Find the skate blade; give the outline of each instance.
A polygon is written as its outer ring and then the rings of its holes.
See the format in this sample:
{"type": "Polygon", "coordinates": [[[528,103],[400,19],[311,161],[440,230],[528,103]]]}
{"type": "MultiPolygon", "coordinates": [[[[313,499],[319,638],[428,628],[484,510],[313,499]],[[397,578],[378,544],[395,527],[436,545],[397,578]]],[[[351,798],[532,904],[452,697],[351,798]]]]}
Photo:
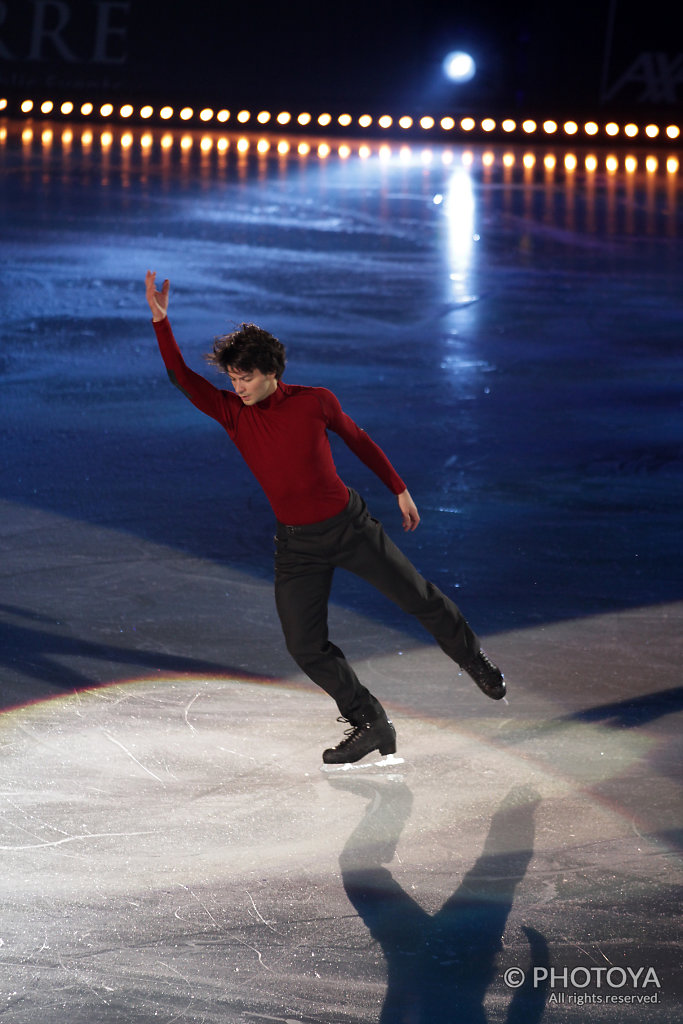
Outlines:
{"type": "Polygon", "coordinates": [[[375,760],[363,760],[356,762],[349,762],[338,764],[324,764],[320,766],[320,770],[324,773],[357,772],[361,771],[389,769],[405,764],[405,759],[392,754],[390,754],[375,760]]]}

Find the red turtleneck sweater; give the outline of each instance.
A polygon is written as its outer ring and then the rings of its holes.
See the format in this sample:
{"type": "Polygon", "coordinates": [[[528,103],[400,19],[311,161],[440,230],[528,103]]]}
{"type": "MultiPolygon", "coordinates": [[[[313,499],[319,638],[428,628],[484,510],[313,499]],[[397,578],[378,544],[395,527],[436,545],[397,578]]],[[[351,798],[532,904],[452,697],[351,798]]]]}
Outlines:
{"type": "Polygon", "coordinates": [[[396,496],[407,488],[381,449],[342,409],[336,395],[324,388],[290,385],[280,381],[274,393],[254,406],[246,406],[235,393],[220,389],[187,367],[173,335],[168,318],[153,323],[162,357],[171,380],[200,410],[218,421],[228,433],[263,489],[279,521],[289,525],[303,525],[321,521],[341,513],[348,501],[348,490],[338,474],[332,456],[327,431],[332,429],[396,496]]]}

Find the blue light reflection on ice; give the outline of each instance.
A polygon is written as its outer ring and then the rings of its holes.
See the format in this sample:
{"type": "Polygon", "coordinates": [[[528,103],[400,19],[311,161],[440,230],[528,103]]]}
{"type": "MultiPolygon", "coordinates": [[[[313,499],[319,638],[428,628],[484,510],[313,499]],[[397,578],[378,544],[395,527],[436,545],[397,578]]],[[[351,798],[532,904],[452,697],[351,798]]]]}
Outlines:
{"type": "Polygon", "coordinates": [[[462,334],[463,328],[473,326],[473,319],[476,315],[479,296],[473,286],[474,270],[474,247],[478,237],[475,231],[475,223],[477,214],[475,193],[471,171],[467,164],[455,168],[449,179],[445,195],[434,196],[434,203],[442,208],[446,221],[446,261],[448,276],[446,300],[451,320],[455,314],[456,322],[449,330],[445,344],[446,350],[441,363],[442,368],[456,374],[462,384],[462,371],[491,369],[469,350],[469,344],[462,334]]]}
{"type": "Polygon", "coordinates": [[[449,298],[459,304],[469,304],[477,298],[471,293],[470,287],[474,241],[475,209],[475,200],[471,173],[467,167],[458,167],[454,171],[450,179],[444,206],[448,225],[448,249],[450,270],[451,292],[449,298]]]}

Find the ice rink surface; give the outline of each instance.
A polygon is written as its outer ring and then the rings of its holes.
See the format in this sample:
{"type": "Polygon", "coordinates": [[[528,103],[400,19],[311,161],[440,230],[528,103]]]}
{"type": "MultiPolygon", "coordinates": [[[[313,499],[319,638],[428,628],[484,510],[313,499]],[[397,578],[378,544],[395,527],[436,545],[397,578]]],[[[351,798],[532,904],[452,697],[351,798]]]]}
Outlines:
{"type": "Polygon", "coordinates": [[[0,123],[1,303],[1,811],[0,1020],[13,1024],[281,1024],[475,1024],[680,1021],[682,544],[683,263],[681,178],[655,149],[597,151],[597,169],[564,166],[565,149],[422,145],[280,152],[230,136],[226,152],[193,136],[142,134],[0,123]],[[244,320],[260,323],[288,345],[288,382],[326,385],[393,460],[423,515],[417,532],[403,537],[393,496],[333,437],[336,464],[422,572],[454,598],[507,676],[510,704],[493,704],[390,604],[352,579],[335,579],[330,633],[395,720],[403,765],[323,774],[319,752],[342,736],[333,704],[298,672],[284,649],[271,595],[273,513],[225,434],[170,386],[156,348],[142,282],[148,267],[171,279],[171,322],[189,364],[201,372],[212,338],[244,320]]]}

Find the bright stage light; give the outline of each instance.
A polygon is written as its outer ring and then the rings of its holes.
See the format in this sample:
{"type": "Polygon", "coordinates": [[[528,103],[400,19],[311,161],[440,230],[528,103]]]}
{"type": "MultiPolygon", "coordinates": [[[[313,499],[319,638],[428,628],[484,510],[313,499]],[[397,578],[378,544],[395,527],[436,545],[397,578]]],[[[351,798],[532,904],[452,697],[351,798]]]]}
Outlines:
{"type": "Polygon", "coordinates": [[[476,72],[476,63],[470,54],[462,51],[453,51],[447,55],[443,63],[443,69],[444,73],[449,80],[455,83],[464,83],[471,80],[474,76],[476,72]]]}

